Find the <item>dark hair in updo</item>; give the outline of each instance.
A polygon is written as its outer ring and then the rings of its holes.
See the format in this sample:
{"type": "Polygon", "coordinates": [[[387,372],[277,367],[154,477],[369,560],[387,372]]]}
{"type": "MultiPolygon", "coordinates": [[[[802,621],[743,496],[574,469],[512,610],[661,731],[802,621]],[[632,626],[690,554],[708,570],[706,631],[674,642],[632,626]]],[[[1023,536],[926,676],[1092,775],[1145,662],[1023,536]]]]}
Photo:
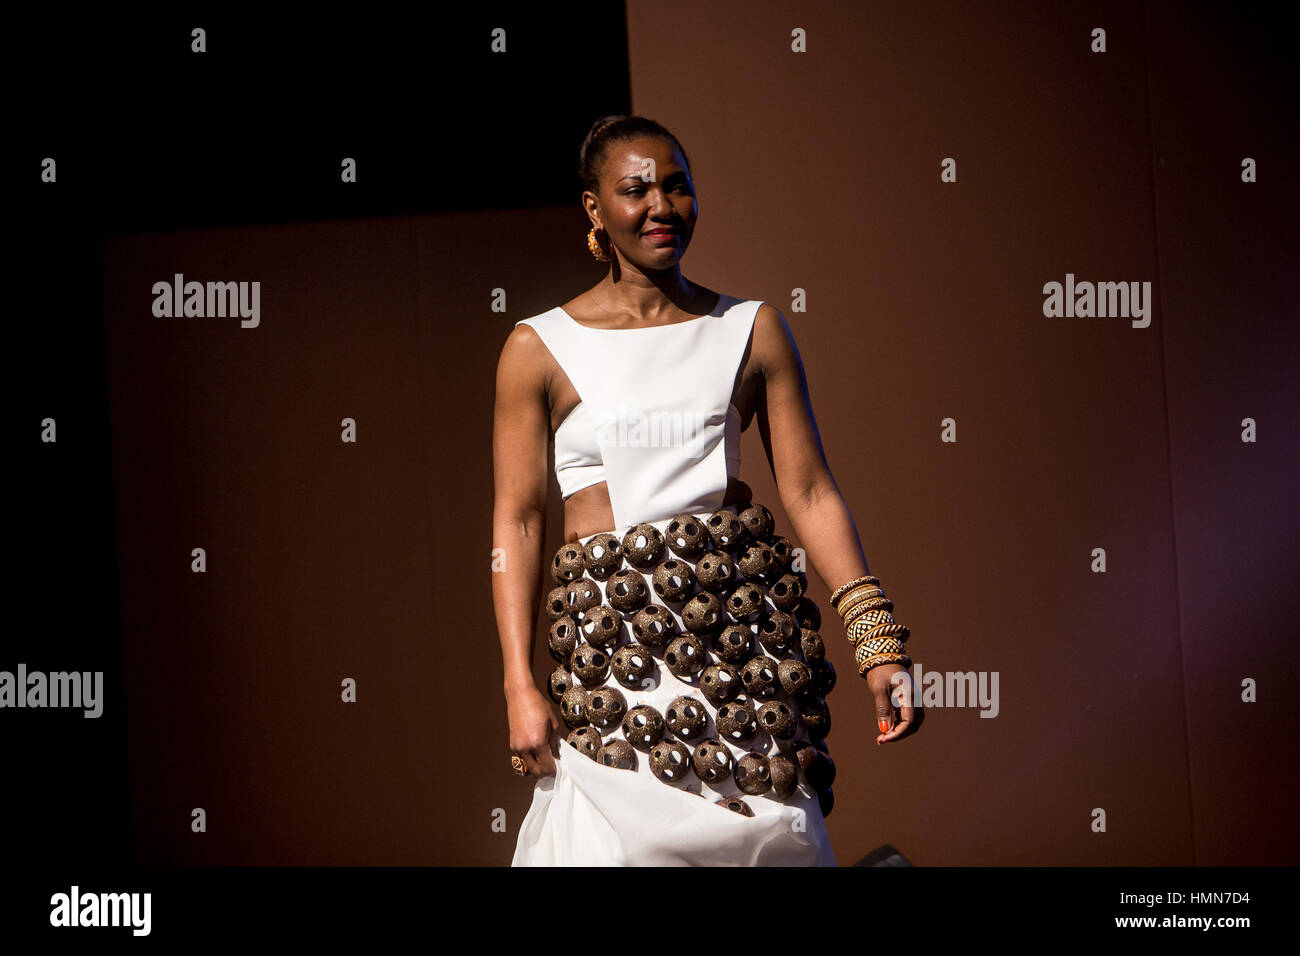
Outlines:
{"type": "Polygon", "coordinates": [[[599,193],[599,177],[609,149],[613,144],[647,136],[662,138],[672,143],[681,153],[689,174],[690,164],[685,152],[677,138],[663,126],[653,120],[639,116],[609,115],[596,119],[580,147],[579,166],[581,189],[599,193]]]}

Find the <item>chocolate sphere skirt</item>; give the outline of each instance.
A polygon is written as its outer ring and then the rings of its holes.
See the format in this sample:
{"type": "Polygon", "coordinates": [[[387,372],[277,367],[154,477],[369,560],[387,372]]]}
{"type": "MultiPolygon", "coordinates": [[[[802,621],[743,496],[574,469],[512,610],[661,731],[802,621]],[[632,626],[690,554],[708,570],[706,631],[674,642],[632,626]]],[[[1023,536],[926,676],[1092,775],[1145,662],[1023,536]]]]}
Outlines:
{"type": "Polygon", "coordinates": [[[778,531],[767,508],[749,503],[594,534],[560,548],[549,564],[554,587],[546,597],[548,649],[555,664],[546,686],[563,722],[555,776],[536,778],[532,805],[521,827],[513,865],[836,865],[824,819],[831,810],[834,765],[825,742],[831,721],[826,699],[835,682],[834,669],[825,659],[818,608],[804,596],[808,584],[801,556],[778,531]]]}

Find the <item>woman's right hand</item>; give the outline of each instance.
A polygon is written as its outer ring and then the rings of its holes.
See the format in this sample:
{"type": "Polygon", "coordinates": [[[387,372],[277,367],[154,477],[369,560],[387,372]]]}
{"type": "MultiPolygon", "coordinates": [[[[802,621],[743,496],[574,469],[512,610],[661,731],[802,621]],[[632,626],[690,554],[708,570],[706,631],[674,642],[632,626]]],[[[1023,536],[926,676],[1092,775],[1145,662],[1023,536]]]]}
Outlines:
{"type": "Polygon", "coordinates": [[[558,755],[560,723],[548,699],[535,686],[531,684],[507,696],[508,711],[509,739],[511,750],[524,758],[529,775],[538,776],[554,775],[555,771],[554,757],[558,755]]]}

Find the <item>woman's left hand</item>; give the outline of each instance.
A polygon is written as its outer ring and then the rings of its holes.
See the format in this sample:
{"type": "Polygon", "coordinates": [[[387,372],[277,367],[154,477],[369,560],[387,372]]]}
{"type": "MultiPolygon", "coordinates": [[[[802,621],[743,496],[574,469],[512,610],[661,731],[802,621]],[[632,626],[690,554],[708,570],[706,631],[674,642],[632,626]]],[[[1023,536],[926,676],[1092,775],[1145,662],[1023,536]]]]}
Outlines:
{"type": "Polygon", "coordinates": [[[867,672],[866,679],[875,701],[878,726],[877,744],[886,743],[905,738],[918,730],[924,718],[924,710],[914,703],[914,685],[910,671],[899,663],[878,665],[867,672]]]}

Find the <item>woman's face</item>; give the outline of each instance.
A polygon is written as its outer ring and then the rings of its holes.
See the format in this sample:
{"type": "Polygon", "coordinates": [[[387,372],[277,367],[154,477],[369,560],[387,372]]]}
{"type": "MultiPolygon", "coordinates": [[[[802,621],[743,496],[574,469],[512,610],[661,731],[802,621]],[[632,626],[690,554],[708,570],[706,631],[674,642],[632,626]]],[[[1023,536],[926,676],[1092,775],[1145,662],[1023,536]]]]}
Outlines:
{"type": "Polygon", "coordinates": [[[681,154],[670,141],[655,136],[613,144],[609,151],[601,177],[599,210],[589,207],[624,259],[644,273],[674,268],[688,246],[695,224],[698,210],[694,189],[681,154]],[[667,230],[667,234],[649,235],[653,230],[667,230]]]}

